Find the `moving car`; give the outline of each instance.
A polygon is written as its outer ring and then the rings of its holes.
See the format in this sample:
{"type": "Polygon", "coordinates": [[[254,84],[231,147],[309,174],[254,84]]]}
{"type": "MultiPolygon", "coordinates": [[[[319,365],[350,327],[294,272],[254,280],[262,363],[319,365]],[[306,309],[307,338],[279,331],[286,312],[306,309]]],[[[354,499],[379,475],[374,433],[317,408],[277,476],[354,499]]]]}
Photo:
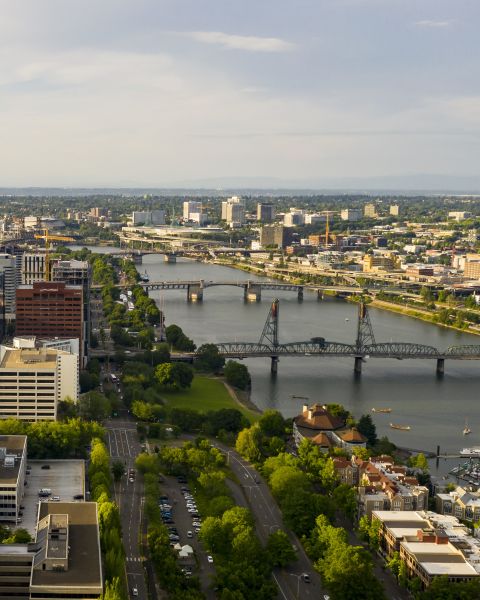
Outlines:
{"type": "Polygon", "coordinates": [[[207,559],[208,563],[212,564],[213,562],[213,557],[211,555],[207,555],[207,559]]]}

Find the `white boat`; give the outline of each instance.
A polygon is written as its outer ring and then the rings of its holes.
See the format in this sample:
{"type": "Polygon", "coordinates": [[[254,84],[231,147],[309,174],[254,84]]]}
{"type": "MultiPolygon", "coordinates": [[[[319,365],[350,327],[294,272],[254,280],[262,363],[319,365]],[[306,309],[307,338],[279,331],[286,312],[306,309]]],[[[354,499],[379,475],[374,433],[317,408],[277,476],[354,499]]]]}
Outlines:
{"type": "Polygon", "coordinates": [[[480,457],[480,447],[476,446],[478,447],[464,448],[460,451],[460,455],[462,456],[471,457],[480,457]]]}

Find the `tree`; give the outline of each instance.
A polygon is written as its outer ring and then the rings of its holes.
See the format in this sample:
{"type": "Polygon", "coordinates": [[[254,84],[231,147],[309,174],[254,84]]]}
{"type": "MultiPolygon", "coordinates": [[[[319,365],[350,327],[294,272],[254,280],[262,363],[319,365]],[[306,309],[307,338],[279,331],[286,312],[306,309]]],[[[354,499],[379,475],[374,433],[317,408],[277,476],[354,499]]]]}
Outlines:
{"type": "Polygon", "coordinates": [[[79,377],[80,389],[81,393],[84,393],[94,389],[99,386],[99,378],[97,374],[86,371],[82,371],[79,377]]]}
{"type": "Polygon", "coordinates": [[[114,479],[116,482],[120,481],[124,473],[125,467],[122,461],[118,460],[114,460],[112,464],[112,468],[111,468],[114,479]]]}
{"type": "Polygon", "coordinates": [[[182,389],[190,387],[193,379],[193,370],[190,366],[183,363],[165,363],[157,366],[155,370],[155,376],[157,380],[161,385],[175,389],[182,389]]]}
{"type": "Polygon", "coordinates": [[[81,396],[78,402],[79,413],[82,418],[88,420],[100,421],[108,417],[111,412],[111,405],[107,397],[99,392],[92,391],[81,396]]]}
{"type": "Polygon", "coordinates": [[[297,557],[290,541],[286,533],[281,530],[277,530],[269,535],[267,542],[266,549],[272,566],[284,568],[290,563],[295,561],[297,557]]]}
{"type": "Polygon", "coordinates": [[[246,389],[250,383],[250,375],[246,366],[242,364],[238,363],[234,361],[228,361],[225,367],[224,372],[227,382],[232,385],[240,389],[246,389]]]}
{"type": "Polygon", "coordinates": [[[343,483],[333,489],[332,498],[335,506],[342,511],[349,519],[353,520],[355,516],[357,508],[357,497],[355,488],[343,483]]]}
{"type": "Polygon", "coordinates": [[[244,429],[238,434],[235,446],[236,449],[243,457],[252,462],[259,462],[262,457],[261,446],[262,448],[262,435],[258,423],[255,423],[252,427],[244,429]]]}
{"type": "Polygon", "coordinates": [[[279,411],[273,409],[269,409],[264,411],[259,421],[259,425],[261,430],[264,435],[271,436],[283,437],[285,434],[285,420],[279,411]]]}
{"type": "Polygon", "coordinates": [[[199,370],[209,372],[216,372],[224,366],[225,362],[224,357],[220,355],[218,348],[215,344],[210,343],[208,344],[204,344],[199,347],[196,353],[196,360],[195,365],[199,370]]]}
{"type": "Polygon", "coordinates": [[[367,438],[367,445],[371,447],[375,446],[377,442],[376,426],[373,422],[371,415],[367,414],[361,416],[358,422],[357,427],[358,431],[367,438]]]}
{"type": "Polygon", "coordinates": [[[408,461],[410,465],[411,466],[421,470],[423,473],[427,473],[429,470],[429,465],[424,453],[420,453],[415,456],[411,456],[408,461]]]}

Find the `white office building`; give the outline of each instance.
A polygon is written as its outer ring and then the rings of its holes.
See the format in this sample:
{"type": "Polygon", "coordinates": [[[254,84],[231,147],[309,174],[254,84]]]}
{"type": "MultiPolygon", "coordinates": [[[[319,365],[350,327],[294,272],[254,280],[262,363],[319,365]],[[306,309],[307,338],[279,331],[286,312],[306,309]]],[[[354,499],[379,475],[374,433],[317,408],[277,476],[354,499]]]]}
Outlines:
{"type": "Polygon", "coordinates": [[[362,209],[360,208],[349,208],[341,210],[341,215],[340,215],[342,220],[345,221],[350,221],[352,222],[361,220],[363,217],[362,209]]]}
{"type": "Polygon", "coordinates": [[[146,226],[150,226],[165,225],[165,211],[157,209],[159,210],[145,211],[136,211],[132,212],[132,226],[138,226],[142,225],[146,226]]]}
{"type": "Polygon", "coordinates": [[[45,267],[45,253],[40,254],[38,253],[24,253],[22,258],[21,285],[30,285],[35,282],[46,280],[45,267]]]}
{"type": "Polygon", "coordinates": [[[222,202],[222,211],[221,218],[229,224],[231,228],[235,228],[243,226],[245,223],[245,201],[241,198],[237,196],[233,196],[227,200],[222,202]]]}
{"type": "Polygon", "coordinates": [[[34,347],[34,338],[16,339],[13,347],[0,346],[0,419],[11,418],[30,421],[47,420],[56,420],[58,403],[67,397],[76,402],[79,394],[79,355],[46,346],[38,349],[34,347]]]}

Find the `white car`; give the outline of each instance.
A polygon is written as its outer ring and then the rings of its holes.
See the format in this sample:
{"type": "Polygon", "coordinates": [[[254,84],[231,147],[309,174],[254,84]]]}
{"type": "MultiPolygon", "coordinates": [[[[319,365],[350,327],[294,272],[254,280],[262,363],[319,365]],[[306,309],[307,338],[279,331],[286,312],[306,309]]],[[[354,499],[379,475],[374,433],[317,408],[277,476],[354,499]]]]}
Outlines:
{"type": "Polygon", "coordinates": [[[138,596],[138,589],[135,587],[133,587],[132,590],[132,596],[138,596]]]}
{"type": "Polygon", "coordinates": [[[208,563],[212,564],[214,561],[213,562],[213,557],[211,555],[207,555],[207,559],[208,563]]]}

